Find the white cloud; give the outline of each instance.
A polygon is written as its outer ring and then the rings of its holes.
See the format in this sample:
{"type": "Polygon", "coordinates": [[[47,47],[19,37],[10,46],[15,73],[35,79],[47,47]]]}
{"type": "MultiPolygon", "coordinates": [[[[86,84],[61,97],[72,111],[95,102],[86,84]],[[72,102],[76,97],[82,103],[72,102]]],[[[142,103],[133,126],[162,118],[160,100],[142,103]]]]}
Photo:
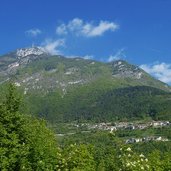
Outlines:
{"type": "Polygon", "coordinates": [[[67,33],[67,29],[65,24],[61,24],[61,25],[57,27],[56,32],[58,35],[66,35],[67,33]]]}
{"type": "Polygon", "coordinates": [[[68,28],[68,30],[73,31],[78,31],[82,29],[83,25],[83,20],[79,19],[80,18],[76,18],[74,19],[70,21],[69,21],[68,25],[65,26],[68,28]]]}
{"type": "Polygon", "coordinates": [[[88,60],[94,59],[94,56],[92,55],[79,56],[77,55],[69,55],[65,57],[70,58],[79,58],[77,57],[82,58],[88,60]]]}
{"type": "Polygon", "coordinates": [[[152,75],[161,81],[166,83],[171,84],[171,64],[167,64],[163,62],[162,63],[149,65],[145,64],[141,65],[140,67],[148,73],[152,75]]]}
{"type": "Polygon", "coordinates": [[[90,37],[94,37],[103,35],[105,32],[110,31],[117,31],[115,30],[119,29],[119,25],[114,22],[104,21],[100,21],[99,24],[95,25],[92,21],[90,22],[86,22],[81,19],[77,18],[74,18],[74,19],[68,22],[68,24],[62,24],[57,27],[56,32],[59,35],[61,35],[69,33],[69,32],[78,36],[90,37]]]}
{"type": "Polygon", "coordinates": [[[35,37],[43,32],[41,30],[36,28],[37,29],[31,29],[26,31],[25,33],[30,36],[35,37]]]}
{"type": "Polygon", "coordinates": [[[83,59],[90,60],[94,58],[94,56],[92,55],[86,55],[82,57],[83,59]]]}
{"type": "Polygon", "coordinates": [[[86,24],[83,28],[83,33],[89,37],[98,36],[102,35],[107,31],[114,31],[120,27],[116,24],[112,22],[104,21],[102,21],[98,24],[100,25],[94,26],[90,24],[86,24]]]}
{"type": "Polygon", "coordinates": [[[45,50],[49,53],[53,55],[61,55],[62,53],[60,49],[62,46],[63,48],[65,44],[65,40],[63,39],[61,39],[55,40],[48,39],[46,40],[45,41],[42,45],[45,50]]]}
{"type": "Polygon", "coordinates": [[[114,55],[110,55],[107,61],[110,62],[121,59],[126,57],[125,52],[124,54],[125,49],[123,48],[121,49],[119,49],[114,55]]]}

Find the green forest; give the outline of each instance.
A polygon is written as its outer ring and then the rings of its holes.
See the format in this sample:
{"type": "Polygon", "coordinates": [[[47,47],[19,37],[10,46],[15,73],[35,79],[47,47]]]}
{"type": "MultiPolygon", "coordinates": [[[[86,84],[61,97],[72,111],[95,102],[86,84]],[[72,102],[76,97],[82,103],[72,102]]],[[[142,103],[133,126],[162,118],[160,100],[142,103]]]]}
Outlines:
{"type": "MultiPolygon", "coordinates": [[[[119,138],[127,135],[122,132],[111,133],[103,131],[98,131],[96,130],[92,131],[88,134],[83,134],[79,132],[75,135],[62,137],[57,136],[55,131],[49,122],[45,121],[46,120],[36,118],[31,115],[28,115],[28,110],[24,111],[23,103],[20,96],[20,92],[18,92],[13,84],[8,85],[8,91],[5,92],[5,97],[0,106],[0,170],[5,171],[39,171],[43,170],[52,171],[124,171],[139,171],[143,170],[156,171],[167,171],[171,170],[171,141],[163,142],[154,142],[134,144],[126,144],[119,138]]],[[[106,97],[118,96],[123,93],[122,90],[116,93],[112,91],[108,94],[106,94],[106,97]]],[[[155,112],[151,105],[150,107],[151,111],[149,111],[149,115],[156,117],[155,112]]],[[[131,99],[128,88],[126,95],[131,99]]],[[[170,130],[164,130],[166,136],[170,130]]],[[[153,91],[150,90],[151,97],[153,97],[153,91]]],[[[136,93],[141,91],[135,89],[136,93]]],[[[158,92],[160,97],[162,92],[158,92]]],[[[135,135],[140,133],[134,132],[135,135]]],[[[148,88],[145,92],[149,92],[148,88]]],[[[156,130],[160,132],[161,130],[156,130]]],[[[127,102],[126,98],[125,102],[127,102]]]]}
{"type": "Polygon", "coordinates": [[[112,83],[103,79],[87,85],[83,85],[68,91],[66,95],[63,98],[59,92],[60,91],[53,91],[43,96],[37,93],[31,93],[26,96],[24,100],[27,105],[28,112],[34,115],[45,119],[52,123],[70,122],[74,121],[85,122],[107,122],[119,120],[140,120],[150,118],[156,120],[170,120],[171,114],[171,107],[170,103],[171,95],[170,93],[159,89],[147,86],[137,86],[118,88],[114,88],[112,83]]]}

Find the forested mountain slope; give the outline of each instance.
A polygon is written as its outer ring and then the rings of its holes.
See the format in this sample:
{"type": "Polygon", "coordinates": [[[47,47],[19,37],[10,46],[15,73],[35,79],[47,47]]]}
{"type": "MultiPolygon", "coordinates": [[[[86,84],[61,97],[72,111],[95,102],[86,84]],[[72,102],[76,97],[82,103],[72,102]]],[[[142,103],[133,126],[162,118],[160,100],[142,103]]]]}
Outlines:
{"type": "Polygon", "coordinates": [[[23,97],[27,105],[28,112],[40,117],[42,117],[52,122],[62,122],[78,120],[81,121],[105,121],[123,119],[141,119],[147,117],[151,117],[154,119],[162,118],[163,119],[168,118],[171,114],[170,101],[171,97],[170,93],[171,89],[168,85],[157,80],[138,67],[130,64],[126,61],[120,60],[109,63],[104,63],[92,60],[86,60],[78,57],[72,58],[68,58],[61,56],[53,56],[48,53],[41,47],[34,47],[30,48],[23,48],[7,54],[0,57],[0,84],[2,92],[6,84],[11,80],[14,82],[23,93],[23,97]]]}

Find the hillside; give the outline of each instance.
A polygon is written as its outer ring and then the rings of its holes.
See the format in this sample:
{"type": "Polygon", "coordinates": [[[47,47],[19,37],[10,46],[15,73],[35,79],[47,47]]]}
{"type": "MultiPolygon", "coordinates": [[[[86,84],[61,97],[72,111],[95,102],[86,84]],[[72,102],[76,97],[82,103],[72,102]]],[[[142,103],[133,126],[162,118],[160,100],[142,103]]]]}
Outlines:
{"type": "Polygon", "coordinates": [[[109,120],[142,118],[149,117],[153,117],[153,119],[169,117],[171,112],[171,108],[169,107],[170,99],[170,94],[171,88],[166,84],[155,79],[138,67],[130,64],[126,61],[120,60],[109,63],[104,63],[92,60],[86,60],[78,57],[72,58],[68,58],[61,56],[53,56],[46,52],[43,48],[37,47],[33,47],[31,48],[23,48],[7,54],[0,57],[0,80],[1,88],[3,88],[9,80],[13,80],[15,83],[24,94],[24,99],[28,107],[28,113],[30,112],[37,116],[45,118],[52,122],[62,122],[78,120],[82,121],[86,120],[97,121],[109,120]],[[155,115],[151,111],[155,111],[155,115]]]}

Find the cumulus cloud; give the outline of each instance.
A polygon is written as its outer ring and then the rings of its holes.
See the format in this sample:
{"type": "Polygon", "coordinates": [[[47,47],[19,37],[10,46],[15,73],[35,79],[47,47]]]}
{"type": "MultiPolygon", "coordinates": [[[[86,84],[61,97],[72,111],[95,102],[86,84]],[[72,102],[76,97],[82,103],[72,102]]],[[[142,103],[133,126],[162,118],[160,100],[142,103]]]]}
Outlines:
{"type": "Polygon", "coordinates": [[[152,75],[161,81],[166,83],[171,84],[171,64],[168,64],[163,62],[161,63],[148,65],[146,64],[141,65],[140,67],[148,73],[152,75]]]}
{"type": "Polygon", "coordinates": [[[61,55],[62,53],[60,49],[62,46],[63,48],[65,44],[65,40],[64,39],[60,39],[56,40],[46,39],[44,43],[42,43],[43,48],[49,53],[53,55],[61,55]]]}
{"type": "Polygon", "coordinates": [[[77,57],[82,58],[88,60],[94,59],[94,56],[92,55],[79,56],[77,55],[69,55],[65,57],[70,58],[79,58],[77,57]]]}
{"type": "Polygon", "coordinates": [[[30,36],[35,37],[43,32],[41,30],[36,28],[37,29],[31,29],[26,31],[25,33],[30,36]]]}
{"type": "Polygon", "coordinates": [[[121,59],[126,57],[125,52],[124,54],[125,49],[123,48],[121,49],[119,49],[114,55],[110,55],[107,61],[110,62],[121,59]]]}
{"type": "Polygon", "coordinates": [[[100,36],[104,34],[105,32],[110,31],[114,32],[115,31],[118,29],[119,29],[119,25],[114,22],[105,21],[101,21],[97,24],[95,24],[91,21],[92,22],[86,22],[81,19],[77,18],[74,18],[74,19],[70,21],[66,24],[62,24],[57,27],[56,32],[59,35],[63,35],[69,33],[75,34],[76,36],[93,37],[100,36]]]}
{"type": "Polygon", "coordinates": [[[66,35],[67,33],[67,28],[65,24],[61,24],[61,25],[57,27],[56,32],[58,35],[66,35]]]}
{"type": "Polygon", "coordinates": [[[93,55],[92,55],[86,55],[81,58],[88,60],[95,58],[94,57],[93,55]]]}
{"type": "Polygon", "coordinates": [[[83,28],[83,34],[87,35],[88,37],[99,36],[104,34],[105,32],[110,30],[111,31],[116,31],[114,30],[118,29],[118,25],[112,22],[111,23],[107,21],[102,21],[98,24],[100,25],[94,26],[90,24],[86,24],[83,28]]]}

